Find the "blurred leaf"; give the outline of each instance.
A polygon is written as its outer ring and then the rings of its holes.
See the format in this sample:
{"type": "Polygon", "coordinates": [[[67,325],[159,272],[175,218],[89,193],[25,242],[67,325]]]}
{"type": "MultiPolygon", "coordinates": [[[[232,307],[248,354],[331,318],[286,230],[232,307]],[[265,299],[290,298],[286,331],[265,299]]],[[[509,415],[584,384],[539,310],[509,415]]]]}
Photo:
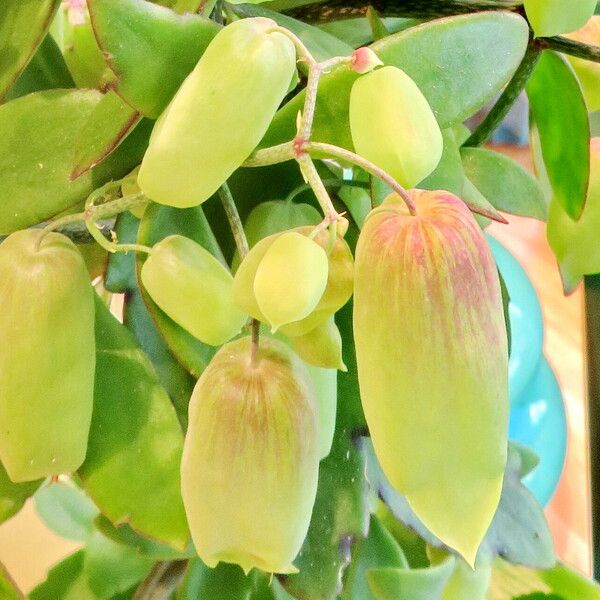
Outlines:
{"type": "Polygon", "coordinates": [[[138,129],[112,154],[110,158],[75,181],[69,181],[74,146],[81,130],[102,98],[99,92],[88,90],[48,90],[31,94],[0,106],[0,229],[0,233],[7,233],[39,223],[73,206],[84,199],[94,190],[110,180],[124,176],[141,160],[148,140],[147,132],[138,129]]]}
{"type": "Polygon", "coordinates": [[[94,407],[87,456],[79,472],[85,488],[102,512],[115,524],[129,523],[136,531],[179,549],[186,548],[189,536],[180,490],[179,466],[183,444],[183,435],[174,410],[147,357],[135,342],[130,332],[115,319],[101,301],[96,301],[96,331],[97,359],[94,407]]]}
{"type": "Polygon", "coordinates": [[[51,35],[47,34],[28,64],[6,96],[6,102],[36,91],[61,88],[65,89],[75,87],[74,83],[63,58],[62,53],[51,35]]]}
{"type": "Polygon", "coordinates": [[[496,209],[513,214],[544,220],[547,218],[547,206],[543,191],[535,178],[519,164],[510,158],[494,151],[478,148],[462,148],[461,153],[465,175],[481,193],[496,209]]]}
{"type": "MultiPolygon", "coordinates": [[[[118,147],[133,130],[139,122],[141,118],[140,114],[123,101],[114,91],[108,91],[96,106],[78,135],[70,178],[76,179],[100,163],[118,147]]],[[[146,121],[139,126],[149,138],[153,123],[146,121]]]]}
{"type": "Polygon", "coordinates": [[[460,197],[462,194],[464,177],[459,147],[457,143],[452,129],[446,129],[442,131],[444,145],[442,157],[435,170],[424,180],[417,186],[421,189],[434,190],[446,190],[460,197]]]}
{"type": "Polygon", "coordinates": [[[29,600],[98,600],[98,597],[90,589],[86,578],[83,574],[84,550],[79,550],[65,559],[49,570],[46,580],[35,588],[29,595],[29,600]]]}
{"type": "Polygon", "coordinates": [[[152,567],[154,560],[139,554],[134,548],[116,543],[105,536],[99,531],[94,531],[91,536],[86,546],[83,564],[83,572],[89,583],[89,587],[99,598],[108,599],[119,593],[125,592],[145,577],[152,567]]]}
{"type": "Polygon", "coordinates": [[[589,145],[589,121],[586,106],[579,83],[572,69],[561,55],[550,51],[544,51],[526,87],[533,119],[539,132],[543,157],[548,176],[556,199],[572,219],[577,220],[582,213],[585,203],[589,177],[590,150],[589,145]]]}
{"type": "MultiPolygon", "coordinates": [[[[360,17],[322,23],[318,25],[319,28],[335,36],[354,48],[367,44],[373,41],[373,32],[367,17],[360,17]]],[[[419,24],[419,20],[410,18],[393,18],[383,18],[382,21],[388,31],[392,34],[419,24]]]]}
{"type": "MultiPolygon", "coordinates": [[[[224,259],[201,206],[188,209],[178,209],[154,204],[146,209],[138,233],[138,243],[152,246],[169,235],[178,234],[188,237],[201,245],[224,263],[224,259]]],[[[140,284],[143,300],[155,324],[173,355],[194,377],[199,377],[216,351],[215,347],[207,345],[195,338],[166,315],[152,300],[140,284]]],[[[138,254],[137,259],[138,274],[145,258],[138,254]]]]}
{"type": "Polygon", "coordinates": [[[171,10],[142,0],[89,0],[88,5],[96,37],[110,67],[118,78],[116,92],[133,107],[146,116],[157,118],[165,108],[185,78],[192,70],[219,28],[215,22],[198,15],[178,15],[171,10]]]}
{"type": "Polygon", "coordinates": [[[372,33],[374,40],[379,40],[387,36],[391,33],[386,27],[385,24],[375,9],[370,5],[367,10],[367,19],[369,23],[372,33]]]}
{"type": "Polygon", "coordinates": [[[600,110],[590,113],[589,117],[590,121],[590,132],[592,137],[600,137],[600,110]]]}
{"type": "Polygon", "coordinates": [[[25,597],[19,589],[4,566],[0,562],[0,597],[3,600],[25,600],[25,597]]]}
{"type": "Polygon", "coordinates": [[[44,38],[61,0],[4,0],[0,5],[0,102],[20,75],[44,38]]]}
{"type": "Polygon", "coordinates": [[[59,482],[41,488],[34,496],[36,511],[47,527],[61,537],[76,541],[85,542],[94,530],[93,522],[99,512],[96,506],[81,490],[70,484],[59,482]]]}
{"type": "Polygon", "coordinates": [[[448,557],[442,564],[423,569],[378,568],[367,571],[367,577],[372,594],[376,600],[441,600],[444,588],[452,574],[455,566],[455,557],[448,557]]]}
{"type": "Polygon", "coordinates": [[[462,560],[457,560],[452,574],[446,585],[442,594],[441,600],[485,600],[489,586],[491,575],[491,565],[479,566],[474,570],[462,560]]]}
{"type": "Polygon", "coordinates": [[[9,478],[3,465],[0,462],[0,524],[6,521],[20,511],[28,498],[32,496],[42,483],[43,480],[21,483],[15,483],[9,478]]]}
{"type": "Polygon", "coordinates": [[[340,600],[375,600],[374,596],[371,594],[367,580],[367,573],[369,569],[379,567],[410,568],[402,550],[394,538],[374,515],[371,515],[368,536],[357,543],[352,555],[352,561],[345,574],[344,587],[340,600]]]}
{"type": "MultiPolygon", "coordinates": [[[[438,19],[384,38],[371,46],[385,64],[400,67],[413,78],[430,103],[441,127],[445,128],[462,121],[480,108],[504,87],[520,63],[525,51],[528,39],[527,23],[516,14],[483,12],[469,15],[438,19]]],[[[314,124],[314,140],[332,143],[349,149],[353,148],[348,119],[349,96],[352,84],[359,76],[344,65],[324,76],[320,84],[314,124]]],[[[261,145],[271,145],[294,139],[296,116],[304,101],[304,92],[301,92],[278,112],[261,145]]]]}
{"type": "Polygon", "coordinates": [[[127,524],[116,526],[111,523],[105,516],[100,514],[95,518],[94,523],[95,528],[107,538],[116,543],[121,545],[128,546],[137,553],[148,558],[155,560],[166,561],[186,559],[195,556],[195,552],[191,543],[185,551],[178,551],[169,546],[147,538],[139,534],[127,524]]]}
{"type": "MultiPolygon", "coordinates": [[[[513,563],[522,564],[532,567],[547,568],[555,565],[552,537],[541,508],[534,497],[520,481],[520,476],[530,465],[531,455],[529,451],[525,453],[526,466],[523,465],[518,446],[509,445],[509,454],[499,506],[478,552],[477,565],[483,560],[487,562],[490,557],[500,556],[513,563]]],[[[378,486],[379,494],[396,518],[415,531],[430,545],[438,548],[443,546],[442,542],[428,531],[411,509],[406,499],[394,489],[385,477],[377,461],[369,439],[363,438],[361,444],[366,454],[368,468],[367,475],[370,484],[378,486]]]]}
{"type": "Polygon", "coordinates": [[[322,61],[335,56],[344,56],[352,54],[353,48],[339,39],[316,27],[258,5],[250,4],[244,4],[231,7],[233,12],[238,15],[248,17],[263,17],[272,19],[281,26],[286,28],[299,37],[317,61],[322,61]]]}
{"type": "Polygon", "coordinates": [[[490,589],[488,595],[487,600],[512,600],[518,597],[524,599],[531,593],[531,599],[564,600],[600,600],[600,587],[594,582],[564,565],[559,565],[548,571],[528,569],[524,567],[511,564],[499,559],[494,562],[490,589]],[[536,592],[541,594],[536,596],[536,592]]]}

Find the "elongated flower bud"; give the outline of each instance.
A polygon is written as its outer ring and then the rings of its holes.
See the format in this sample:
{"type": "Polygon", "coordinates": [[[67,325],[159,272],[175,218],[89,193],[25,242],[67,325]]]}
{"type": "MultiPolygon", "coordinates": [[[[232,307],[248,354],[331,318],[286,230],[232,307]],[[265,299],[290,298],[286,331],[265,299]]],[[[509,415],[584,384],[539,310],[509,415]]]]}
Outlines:
{"type": "Polygon", "coordinates": [[[360,235],[356,253],[356,272],[354,310],[354,328],[361,397],[376,454],[389,481],[404,495],[425,525],[446,544],[460,552],[471,565],[496,509],[500,496],[507,451],[508,382],[507,342],[497,270],[484,236],[463,201],[447,192],[411,191],[417,213],[412,217],[398,197],[392,196],[369,216],[360,235]]]}
{"type": "MultiPolygon", "coordinates": [[[[308,316],[280,327],[281,332],[291,337],[304,335],[323,323],[348,301],[352,293],[354,269],[354,261],[351,250],[343,238],[337,236],[333,248],[328,255],[328,271],[326,288],[315,308],[308,316]]],[[[234,299],[238,306],[254,318],[264,322],[269,320],[258,305],[254,286],[257,272],[263,259],[272,245],[282,234],[275,234],[259,241],[241,263],[236,273],[234,281],[234,299]]],[[[324,249],[328,247],[329,235],[328,231],[320,231],[313,240],[324,249]]],[[[308,236],[314,231],[314,227],[298,227],[291,231],[308,236]]],[[[287,293],[294,294],[296,287],[300,285],[300,279],[294,276],[287,293]]]]}
{"type": "Polygon", "coordinates": [[[297,571],[292,564],[306,536],[316,495],[319,455],[315,393],[302,362],[281,342],[262,336],[258,353],[253,357],[251,338],[246,337],[227,344],[217,353],[197,383],[191,399],[189,426],[185,442],[182,464],[182,493],[192,536],[198,554],[208,566],[213,567],[220,561],[236,563],[247,571],[255,567],[272,573],[291,573],[297,571]]]}
{"type": "Polygon", "coordinates": [[[142,283],[156,304],[170,317],[190,333],[205,343],[213,345],[220,345],[228,341],[239,333],[248,316],[233,303],[233,278],[229,271],[208,251],[192,240],[180,235],[173,235],[164,239],[154,246],[152,252],[143,265],[141,272],[142,283]]]}
{"type": "Polygon", "coordinates": [[[302,360],[313,366],[326,369],[338,369],[344,371],[348,371],[342,360],[342,341],[340,333],[333,316],[332,316],[312,330],[303,335],[292,338],[292,345],[302,360]]]}
{"type": "Polygon", "coordinates": [[[427,100],[413,80],[397,67],[387,66],[361,76],[352,86],[349,111],[352,139],[357,152],[386,171],[405,187],[412,187],[427,177],[436,167],[442,157],[443,143],[441,131],[427,100]]]}
{"type": "Polygon", "coordinates": [[[148,197],[159,203],[179,207],[188,207],[199,204],[209,198],[245,160],[261,140],[286,93],[295,71],[296,55],[293,43],[282,33],[273,31],[278,25],[270,19],[259,17],[239,20],[222,29],[213,40],[156,124],[139,175],[139,186],[148,197]]]}
{"type": "Polygon", "coordinates": [[[39,230],[26,230],[11,234],[0,246],[0,334],[2,338],[0,353],[0,458],[11,479],[16,482],[34,480],[42,477],[75,471],[82,463],[85,457],[92,412],[95,364],[94,297],[85,263],[74,244],[65,236],[55,233],[44,234],[39,230]]]}
{"type": "Polygon", "coordinates": [[[266,252],[257,268],[253,286],[258,307],[275,331],[280,326],[306,318],[316,307],[324,293],[328,278],[328,258],[323,248],[311,239],[296,232],[285,232],[276,239],[266,252]]]}

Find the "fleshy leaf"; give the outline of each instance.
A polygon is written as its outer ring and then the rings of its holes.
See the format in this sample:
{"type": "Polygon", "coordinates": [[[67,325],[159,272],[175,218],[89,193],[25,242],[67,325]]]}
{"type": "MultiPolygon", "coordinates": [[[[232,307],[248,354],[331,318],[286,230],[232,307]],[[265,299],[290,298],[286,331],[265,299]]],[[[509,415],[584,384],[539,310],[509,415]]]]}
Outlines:
{"type": "Polygon", "coordinates": [[[0,597],[4,600],[25,600],[25,597],[19,589],[4,566],[0,562],[0,597]]]}
{"type": "Polygon", "coordinates": [[[63,560],[49,570],[46,580],[37,586],[29,595],[30,600],[55,600],[59,598],[62,600],[98,600],[97,596],[90,589],[86,578],[83,574],[84,550],[79,550],[63,560]]]}
{"type": "Polygon", "coordinates": [[[62,53],[51,35],[47,34],[34,55],[6,96],[6,102],[36,91],[61,88],[65,89],[75,87],[74,83],[63,58],[62,53]]]}
{"type": "Polygon", "coordinates": [[[547,206],[543,191],[535,178],[519,164],[510,158],[493,151],[479,148],[462,148],[461,153],[465,175],[494,207],[499,210],[518,215],[544,220],[547,216],[547,206]]]}
{"type": "Polygon", "coordinates": [[[442,156],[435,170],[425,179],[419,183],[417,187],[421,189],[436,190],[443,189],[455,194],[461,196],[463,188],[463,172],[459,147],[456,141],[454,133],[452,129],[446,129],[442,131],[443,143],[443,151],[442,156]]]}
{"type": "Polygon", "coordinates": [[[555,198],[572,219],[577,220],[582,213],[585,203],[589,174],[589,120],[586,106],[579,83],[572,69],[562,55],[546,50],[542,55],[526,87],[531,107],[532,117],[539,132],[544,162],[555,198]],[[560,94],[549,93],[548,90],[560,90],[560,94]]]}
{"type": "MultiPolygon", "coordinates": [[[[483,12],[470,15],[438,19],[385,38],[373,44],[371,48],[385,64],[401,68],[415,81],[429,102],[441,127],[445,128],[461,121],[475,112],[503,88],[518,66],[525,52],[528,38],[527,22],[515,14],[483,12]],[[466,72],[464,64],[470,65],[466,72]]],[[[319,87],[314,126],[314,140],[332,143],[349,149],[353,149],[348,122],[348,111],[350,90],[358,75],[346,67],[339,67],[323,77],[319,87]]],[[[278,112],[261,145],[272,145],[294,138],[296,117],[305,98],[302,91],[278,112]]]]}
{"type": "MultiPolygon", "coordinates": [[[[79,134],[70,178],[75,179],[102,162],[108,155],[114,151],[133,130],[139,122],[141,118],[140,114],[126,103],[114,91],[108,91],[96,106],[79,134]]],[[[145,122],[141,127],[149,136],[151,128],[150,122],[145,122]]]]}
{"type": "Polygon", "coordinates": [[[81,130],[102,98],[100,92],[77,90],[50,90],[34,93],[10,102],[0,107],[0,217],[0,233],[7,233],[39,223],[69,208],[85,198],[94,190],[110,180],[124,176],[140,161],[147,143],[148,132],[138,129],[101,165],[74,181],[69,180],[74,146],[81,130]]]}
{"type": "Polygon", "coordinates": [[[185,548],[189,535],[181,498],[179,466],[183,443],[183,435],[174,410],[147,357],[137,345],[130,332],[115,319],[99,299],[96,303],[96,324],[97,362],[94,410],[86,460],[79,471],[85,489],[103,513],[115,524],[128,523],[137,531],[178,548],[185,548]]]}
{"type": "Polygon", "coordinates": [[[28,498],[32,496],[39,487],[43,480],[23,483],[15,483],[10,480],[3,465],[0,462],[0,523],[2,523],[10,518],[20,511],[28,498]]]}
{"type": "Polygon", "coordinates": [[[54,15],[60,3],[60,0],[4,0],[0,8],[0,102],[15,82],[34,54],[38,46],[44,38],[54,15]]]}
{"type": "Polygon", "coordinates": [[[185,78],[192,70],[208,45],[220,28],[216,23],[198,15],[178,15],[171,10],[142,0],[90,0],[88,4],[93,27],[99,44],[110,67],[118,78],[116,92],[133,107],[146,116],[157,118],[165,108],[185,78]]]}
{"type": "Polygon", "coordinates": [[[191,600],[215,598],[222,600],[250,600],[253,584],[252,578],[245,575],[239,566],[225,563],[221,563],[214,569],[208,568],[200,559],[196,558],[189,562],[182,583],[178,589],[177,600],[191,600]]]}

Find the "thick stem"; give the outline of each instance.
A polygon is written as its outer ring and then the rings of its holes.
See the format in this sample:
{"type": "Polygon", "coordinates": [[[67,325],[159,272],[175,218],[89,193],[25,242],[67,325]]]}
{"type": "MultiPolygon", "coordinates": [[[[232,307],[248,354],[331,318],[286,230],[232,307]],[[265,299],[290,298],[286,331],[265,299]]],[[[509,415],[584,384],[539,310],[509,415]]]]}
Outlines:
{"type": "Polygon", "coordinates": [[[463,145],[471,147],[479,146],[485,143],[501,123],[523,90],[535,67],[541,55],[534,41],[531,39],[523,59],[520,65],[498,100],[485,118],[466,141],[463,145]]]}
{"type": "Polygon", "coordinates": [[[230,226],[240,258],[243,259],[249,252],[249,245],[246,237],[238,210],[228,185],[225,183],[220,187],[218,192],[230,226]]]}
{"type": "Polygon", "coordinates": [[[306,152],[297,157],[297,159],[300,169],[307,183],[312,189],[321,207],[326,219],[330,222],[335,222],[338,218],[338,214],[326,189],[320,176],[319,175],[312,159],[306,152]]]}
{"type": "Polygon", "coordinates": [[[305,151],[311,153],[326,154],[339,159],[353,164],[361,168],[370,174],[380,179],[384,182],[395,192],[400,196],[407,206],[411,215],[416,215],[416,209],[413,201],[406,189],[402,186],[390,175],[385,171],[361,156],[355,153],[340,147],[330,144],[318,142],[307,142],[304,146],[305,151]]]}
{"type": "Polygon", "coordinates": [[[241,165],[244,167],[259,167],[268,166],[285,162],[294,158],[294,142],[286,142],[275,146],[257,150],[241,165]]]}
{"type": "Polygon", "coordinates": [[[327,0],[323,2],[318,2],[284,11],[286,14],[306,22],[316,23],[367,16],[368,7],[374,8],[381,17],[409,17],[425,19],[471,13],[480,11],[495,10],[515,10],[522,6],[523,0],[369,0],[327,0]]]}
{"type": "Polygon", "coordinates": [[[555,37],[543,37],[535,40],[536,47],[540,50],[549,49],[594,62],[600,62],[600,46],[596,45],[589,45],[563,37],[559,36],[555,37]]]}
{"type": "Polygon", "coordinates": [[[171,561],[159,562],[155,564],[150,573],[138,588],[132,600],[163,600],[171,596],[183,578],[188,561],[186,560],[171,561]]]}

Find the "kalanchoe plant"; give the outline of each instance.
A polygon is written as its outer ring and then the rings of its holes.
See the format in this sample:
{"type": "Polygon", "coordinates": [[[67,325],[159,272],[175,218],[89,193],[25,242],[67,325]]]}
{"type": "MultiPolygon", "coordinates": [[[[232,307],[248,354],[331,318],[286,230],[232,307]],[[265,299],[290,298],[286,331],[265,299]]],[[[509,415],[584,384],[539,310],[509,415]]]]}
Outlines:
{"type": "MultiPolygon", "coordinates": [[[[530,450],[507,440],[509,327],[495,263],[482,230],[490,219],[508,222],[499,211],[546,219],[567,291],[597,269],[598,143],[590,138],[590,116],[600,84],[592,23],[580,32],[596,3],[582,0],[575,11],[560,2],[504,0],[381,0],[371,7],[355,0],[257,4],[192,0],[5,0],[0,9],[0,66],[0,261],[0,462],[0,522],[12,517],[30,496],[48,527],[84,546],[55,567],[29,595],[32,600],[203,599],[212,600],[510,600],[514,598],[600,598],[600,589],[556,562],[543,510],[521,481],[537,463],[530,450]],[[524,88],[531,99],[531,128],[537,178],[494,150],[480,149],[524,88]],[[488,115],[474,132],[463,123],[495,98],[488,115]],[[122,294],[123,313],[110,314],[111,295],[122,294]]],[[[24,598],[6,570],[0,567],[0,597],[24,598]]]]}

